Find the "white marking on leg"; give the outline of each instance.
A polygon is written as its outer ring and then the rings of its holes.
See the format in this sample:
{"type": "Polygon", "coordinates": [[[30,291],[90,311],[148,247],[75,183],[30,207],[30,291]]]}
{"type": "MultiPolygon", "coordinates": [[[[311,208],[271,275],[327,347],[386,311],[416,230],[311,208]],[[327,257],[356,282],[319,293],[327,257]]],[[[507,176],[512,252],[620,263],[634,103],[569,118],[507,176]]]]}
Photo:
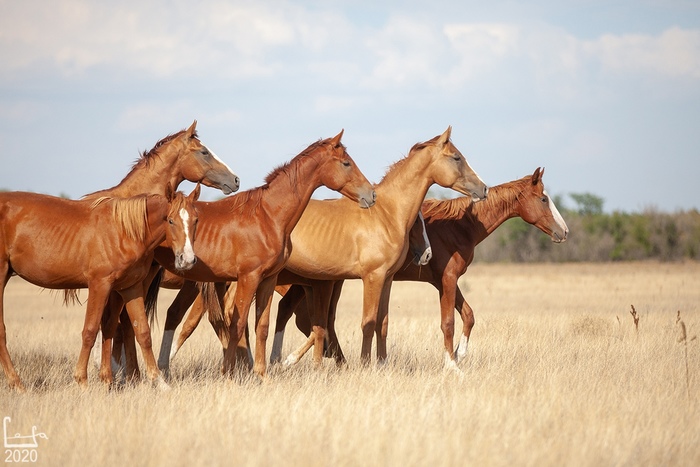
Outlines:
{"type": "Polygon", "coordinates": [[[444,371],[447,372],[459,374],[462,375],[462,370],[458,366],[454,359],[450,356],[449,352],[445,351],[444,358],[444,371]]]}
{"type": "Polygon", "coordinates": [[[299,356],[294,352],[293,352],[284,360],[283,365],[283,366],[288,367],[298,363],[299,359],[299,356]]]}
{"type": "Polygon", "coordinates": [[[457,362],[461,362],[467,356],[468,344],[468,338],[463,334],[462,334],[457,348],[455,353],[457,362]]]}

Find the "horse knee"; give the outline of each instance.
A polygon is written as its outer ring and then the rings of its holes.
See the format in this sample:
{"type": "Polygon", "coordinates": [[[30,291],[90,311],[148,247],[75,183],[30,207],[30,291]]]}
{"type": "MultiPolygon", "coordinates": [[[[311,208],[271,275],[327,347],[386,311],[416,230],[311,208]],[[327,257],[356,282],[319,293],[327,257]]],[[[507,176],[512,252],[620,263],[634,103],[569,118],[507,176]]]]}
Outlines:
{"type": "Polygon", "coordinates": [[[150,330],[141,328],[142,329],[135,330],[135,336],[137,341],[142,348],[152,348],[152,342],[150,330]]]}
{"type": "Polygon", "coordinates": [[[455,325],[455,321],[453,316],[451,319],[446,319],[442,321],[441,325],[441,329],[444,335],[448,336],[452,336],[454,335],[455,325]]]}
{"type": "Polygon", "coordinates": [[[85,327],[82,332],[82,340],[83,346],[92,347],[96,340],[99,329],[98,327],[85,327]]]}

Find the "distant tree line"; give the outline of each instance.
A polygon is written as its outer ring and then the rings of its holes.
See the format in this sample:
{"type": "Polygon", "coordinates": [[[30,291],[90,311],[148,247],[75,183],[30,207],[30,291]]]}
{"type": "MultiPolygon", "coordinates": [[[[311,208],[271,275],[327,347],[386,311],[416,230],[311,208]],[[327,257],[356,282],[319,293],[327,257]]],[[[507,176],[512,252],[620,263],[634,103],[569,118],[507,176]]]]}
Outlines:
{"type": "Polygon", "coordinates": [[[623,261],[652,259],[666,261],[689,260],[700,260],[700,212],[696,209],[671,213],[666,213],[650,208],[640,213],[612,212],[603,213],[603,199],[589,193],[575,194],[569,195],[576,205],[573,209],[564,207],[560,196],[555,201],[570,230],[567,242],[560,244],[553,243],[548,236],[535,227],[518,218],[508,220],[476,248],[475,261],[494,262],[553,262],[576,261],[582,262],[623,261]]]}

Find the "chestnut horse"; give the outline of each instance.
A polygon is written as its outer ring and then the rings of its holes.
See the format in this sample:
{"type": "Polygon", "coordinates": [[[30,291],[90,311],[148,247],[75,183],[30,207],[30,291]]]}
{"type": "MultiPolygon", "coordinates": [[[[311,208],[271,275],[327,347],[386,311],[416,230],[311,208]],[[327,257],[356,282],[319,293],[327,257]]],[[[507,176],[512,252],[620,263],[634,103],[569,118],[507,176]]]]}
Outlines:
{"type": "MultiPolygon", "coordinates": [[[[444,133],[425,142],[414,145],[406,157],[392,165],[381,182],[375,186],[378,197],[377,203],[369,213],[353,209],[351,203],[343,198],[323,201],[311,200],[291,236],[294,247],[284,270],[280,274],[276,284],[302,284],[311,287],[314,313],[312,319],[316,344],[313,361],[321,363],[329,303],[334,281],[349,278],[362,278],[364,287],[362,329],[363,334],[362,360],[369,363],[373,336],[377,334],[377,357],[380,362],[386,360],[386,338],[387,314],[379,312],[386,310],[384,303],[388,302],[392,277],[404,262],[408,248],[407,235],[417,217],[422,202],[428,190],[434,183],[451,188],[478,200],[486,197],[487,187],[471,168],[463,156],[450,140],[451,126],[444,133]]],[[[258,358],[265,340],[257,339],[255,365],[262,365],[258,358]]],[[[198,320],[204,310],[200,307],[189,312],[193,321],[198,320]]],[[[217,308],[216,301],[204,306],[212,314],[217,308]]],[[[221,340],[223,333],[217,332],[221,340]]]]}
{"type": "Polygon", "coordinates": [[[155,383],[165,384],[159,374],[152,351],[150,334],[143,303],[144,291],[142,283],[152,265],[154,248],[166,240],[176,255],[182,250],[190,251],[181,266],[187,269],[194,261],[189,233],[193,232],[197,219],[193,204],[200,190],[196,189],[190,197],[171,193],[166,197],[158,195],[142,195],[130,198],[100,198],[96,200],[69,200],[46,195],[22,192],[0,192],[0,361],[11,388],[22,391],[24,387],[7,352],[3,302],[4,289],[13,273],[40,287],[55,289],[69,289],[88,288],[89,292],[82,338],[82,345],[74,376],[81,387],[87,387],[87,366],[90,352],[95,340],[106,303],[111,292],[116,290],[126,307],[131,319],[139,329],[136,337],[142,348],[150,379],[155,383]]]}
{"type": "MultiPolygon", "coordinates": [[[[199,295],[196,287],[183,287],[172,279],[178,279],[173,275],[169,275],[169,288],[181,287],[177,295],[168,309],[163,338],[158,359],[158,367],[167,375],[170,363],[181,347],[198,325],[202,315],[199,311],[203,311],[201,302],[195,305],[195,312],[189,314],[187,320],[184,324],[176,342],[173,347],[173,339],[175,331],[188,309],[199,295]]],[[[409,249],[412,263],[419,266],[426,266],[432,257],[432,250],[428,239],[422,214],[419,213],[409,233],[409,249]]],[[[300,287],[292,287],[292,294],[287,293],[292,285],[278,285],[275,289],[285,300],[296,299],[296,304],[305,298],[304,289],[300,287]]],[[[246,336],[238,344],[239,361],[243,362],[247,367],[252,367],[252,357],[246,336]]],[[[280,359],[283,333],[276,333],[270,357],[270,363],[277,363],[280,359]]],[[[218,335],[220,330],[215,317],[209,314],[211,323],[218,335]]],[[[228,285],[235,288],[235,282],[228,285]]],[[[329,332],[334,332],[333,328],[329,328],[329,332]]],[[[306,331],[307,337],[310,331],[306,331]]],[[[329,326],[334,323],[329,322],[329,326]]],[[[308,324],[308,315],[306,320],[308,324]]]]}
{"type": "MultiPolygon", "coordinates": [[[[407,260],[394,276],[394,281],[417,281],[430,283],[438,290],[440,298],[441,326],[444,336],[445,368],[457,370],[457,362],[466,356],[467,345],[474,322],[473,310],[466,301],[458,286],[458,279],[465,274],[474,257],[474,248],[507,219],[518,217],[537,227],[557,243],[564,242],[568,235],[568,227],[544,187],[542,180],[544,169],[537,168],[532,175],[490,188],[488,198],[485,202],[473,203],[470,199],[462,197],[450,200],[426,200],[422,207],[427,232],[433,252],[433,257],[427,268],[419,268],[407,260]],[[456,351],[453,345],[455,321],[453,311],[456,307],[463,321],[463,333],[456,351]]],[[[296,325],[308,336],[311,328],[308,310],[296,307],[301,301],[298,296],[304,292],[294,285],[279,303],[275,333],[282,333],[292,313],[296,313],[296,325]]],[[[335,334],[330,334],[328,345],[337,361],[342,362],[343,356],[335,334]]],[[[335,318],[335,307],[343,284],[339,281],[334,288],[333,302],[329,316],[330,322],[335,318]]],[[[291,355],[290,362],[298,360],[308,348],[308,342],[291,355]]]]}
{"type": "MultiPolygon", "coordinates": [[[[316,189],[323,185],[346,196],[363,208],[374,206],[376,194],[371,185],[357,167],[341,143],[342,131],[336,136],[314,143],[288,163],[274,170],[266,179],[265,185],[219,201],[196,203],[199,214],[197,264],[185,274],[174,269],[172,252],[163,248],[156,249],[156,258],[165,268],[187,280],[206,283],[237,281],[236,290],[225,303],[224,332],[235,344],[241,339],[247,324],[249,309],[255,296],[256,308],[256,337],[261,344],[257,345],[254,372],[262,377],[266,376],[265,345],[269,324],[269,311],[277,277],[294,249],[290,236],[316,189]]],[[[229,347],[226,338],[224,344],[224,371],[231,371],[236,345],[229,347]]]]}
{"type": "MultiPolygon", "coordinates": [[[[85,195],[82,199],[96,199],[100,197],[129,197],[141,194],[157,194],[165,196],[168,187],[175,189],[185,180],[221,190],[225,194],[231,194],[240,188],[240,178],[199,139],[196,128],[197,124],[196,120],[186,129],[167,136],[156,143],[152,149],[143,153],[131,170],[119,184],[111,188],[85,195]]],[[[124,349],[128,358],[135,361],[136,353],[131,325],[126,314],[122,313],[122,331],[131,337],[126,341],[131,344],[124,349]]],[[[120,338],[115,341],[115,362],[120,361],[123,347],[120,338]]],[[[148,285],[156,268],[147,278],[148,285]]],[[[129,377],[135,378],[136,374],[130,374],[129,377]]],[[[138,369],[134,365],[136,373],[138,369]]]]}

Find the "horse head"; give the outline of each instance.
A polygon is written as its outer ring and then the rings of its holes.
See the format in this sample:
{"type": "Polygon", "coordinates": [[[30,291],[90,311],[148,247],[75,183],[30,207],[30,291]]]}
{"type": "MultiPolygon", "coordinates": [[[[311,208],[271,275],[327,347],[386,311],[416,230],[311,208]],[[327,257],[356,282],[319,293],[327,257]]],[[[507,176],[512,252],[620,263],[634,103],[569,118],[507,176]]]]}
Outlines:
{"type": "Polygon", "coordinates": [[[470,196],[475,202],[487,198],[488,188],[485,184],[469,165],[465,158],[450,140],[451,130],[451,125],[444,133],[427,142],[414,146],[414,150],[421,150],[430,151],[432,159],[429,168],[435,182],[439,185],[453,189],[465,195],[470,196]]]}
{"type": "Polygon", "coordinates": [[[240,179],[229,167],[198,138],[196,131],[196,119],[189,128],[181,133],[178,139],[181,144],[181,167],[183,176],[189,181],[196,183],[201,183],[209,187],[219,189],[225,194],[230,194],[240,189],[240,179]]]}
{"type": "Polygon", "coordinates": [[[368,208],[374,205],[376,200],[376,194],[373,187],[348,154],[341,140],[344,130],[341,130],[339,134],[332,138],[322,141],[322,146],[325,153],[320,169],[322,184],[331,189],[337,191],[356,202],[363,208],[368,208]]]}
{"type": "Polygon", "coordinates": [[[201,189],[199,183],[188,197],[181,192],[175,192],[169,185],[166,196],[169,203],[169,207],[167,215],[166,238],[166,243],[171,246],[174,256],[174,264],[176,269],[181,270],[188,270],[192,268],[197,260],[193,248],[198,220],[198,214],[194,203],[199,197],[201,189]]]}
{"type": "Polygon", "coordinates": [[[563,218],[559,212],[552,199],[545,189],[542,180],[544,169],[538,167],[530,177],[525,177],[525,187],[518,197],[517,209],[521,218],[527,222],[537,227],[551,237],[552,241],[559,243],[564,242],[567,238],[569,230],[563,218]]]}

